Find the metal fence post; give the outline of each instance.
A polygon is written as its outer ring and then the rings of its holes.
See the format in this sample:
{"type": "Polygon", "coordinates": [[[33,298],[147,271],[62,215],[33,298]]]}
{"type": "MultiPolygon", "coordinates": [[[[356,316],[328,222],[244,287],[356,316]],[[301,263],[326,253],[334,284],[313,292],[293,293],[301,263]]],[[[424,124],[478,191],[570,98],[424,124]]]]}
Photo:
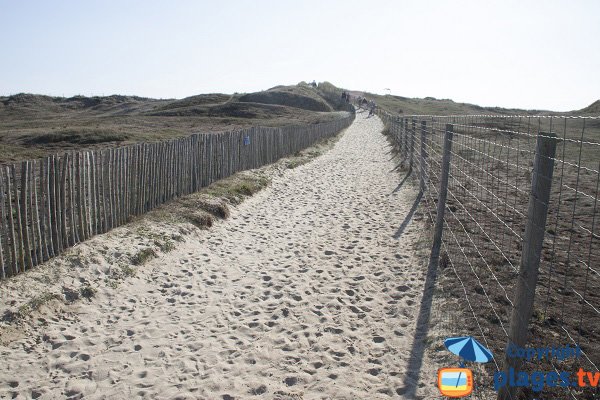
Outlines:
{"type": "Polygon", "coordinates": [[[420,163],[419,161],[420,169],[420,191],[424,193],[426,189],[425,184],[425,162],[426,154],[425,149],[426,127],[426,121],[421,121],[420,149],[420,163]]]}
{"type": "MultiPolygon", "coordinates": [[[[504,367],[505,377],[508,377],[510,369],[514,370],[515,376],[523,361],[515,357],[508,357],[508,349],[512,344],[523,348],[527,343],[528,324],[532,314],[540,261],[545,231],[552,181],[557,140],[553,133],[540,133],[537,138],[528,209],[527,223],[522,245],[522,251],[519,275],[517,281],[511,316],[507,343],[504,356],[504,367]]],[[[514,399],[516,395],[516,388],[506,385],[499,390],[498,399],[503,400],[514,399]]]]}
{"type": "Polygon", "coordinates": [[[446,124],[442,161],[442,166],[438,196],[436,220],[433,240],[429,263],[427,271],[431,271],[437,269],[438,265],[442,239],[444,220],[445,206],[447,195],[451,153],[453,133],[453,124],[446,124]]]}

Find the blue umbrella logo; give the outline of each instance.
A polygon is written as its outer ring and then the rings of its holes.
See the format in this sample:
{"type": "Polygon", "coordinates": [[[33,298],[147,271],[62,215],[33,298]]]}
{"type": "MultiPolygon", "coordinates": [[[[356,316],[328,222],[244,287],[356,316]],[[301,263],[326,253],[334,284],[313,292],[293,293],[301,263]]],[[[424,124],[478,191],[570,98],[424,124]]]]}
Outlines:
{"type": "Polygon", "coordinates": [[[492,353],[484,346],[471,336],[464,336],[462,337],[454,337],[446,339],[444,342],[445,347],[451,352],[468,361],[483,363],[488,362],[493,359],[492,353]]]}
{"type": "MultiPolygon", "coordinates": [[[[485,363],[493,359],[493,356],[491,352],[474,338],[470,336],[464,336],[462,337],[455,337],[447,338],[444,342],[445,347],[451,352],[459,356],[464,360],[474,362],[485,363]]],[[[459,373],[456,386],[458,386],[460,380],[461,374],[459,373]]],[[[461,360],[460,367],[464,367],[464,362],[461,360]]]]}

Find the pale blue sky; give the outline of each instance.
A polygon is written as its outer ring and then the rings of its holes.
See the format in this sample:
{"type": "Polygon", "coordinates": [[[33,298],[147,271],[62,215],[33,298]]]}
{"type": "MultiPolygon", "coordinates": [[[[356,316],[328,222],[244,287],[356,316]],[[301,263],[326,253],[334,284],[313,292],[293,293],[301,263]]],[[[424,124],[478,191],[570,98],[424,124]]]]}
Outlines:
{"type": "Polygon", "coordinates": [[[71,96],[77,94],[89,95],[130,94],[160,98],[179,98],[206,92],[248,92],[266,89],[278,84],[294,84],[303,80],[328,80],[339,86],[381,93],[388,87],[394,95],[445,98],[488,106],[535,108],[562,111],[582,108],[600,98],[600,1],[590,0],[538,1],[514,0],[492,1],[355,1],[351,0],[329,1],[184,1],[122,0],[32,1],[0,0],[0,95],[24,92],[71,96]]]}

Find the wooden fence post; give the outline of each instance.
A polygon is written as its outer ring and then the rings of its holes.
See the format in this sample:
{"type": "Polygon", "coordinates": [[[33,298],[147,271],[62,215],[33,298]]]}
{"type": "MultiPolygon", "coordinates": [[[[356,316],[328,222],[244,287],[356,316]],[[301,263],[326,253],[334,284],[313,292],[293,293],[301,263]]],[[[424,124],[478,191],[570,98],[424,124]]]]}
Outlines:
{"type": "Polygon", "coordinates": [[[400,150],[401,148],[401,121],[400,117],[396,117],[394,121],[394,132],[396,144],[398,149],[400,150]]]}
{"type": "Polygon", "coordinates": [[[76,213],[75,206],[76,208],[75,189],[75,157],[76,153],[72,152],[74,153],[69,153],[68,175],[69,185],[69,191],[70,229],[71,239],[70,246],[74,246],[75,244],[80,242],[77,225],[76,224],[76,213]]]}
{"type": "Polygon", "coordinates": [[[3,247],[3,242],[2,237],[5,232],[5,218],[4,195],[4,185],[2,175],[0,171],[0,269],[1,277],[4,279],[6,276],[3,247]]]}
{"type": "MultiPolygon", "coordinates": [[[[13,207],[13,197],[11,187],[11,170],[14,170],[14,166],[8,167],[7,165],[5,171],[7,190],[7,204],[8,208],[7,211],[9,226],[9,230],[11,245],[11,274],[15,274],[19,272],[19,262],[21,253],[20,250],[20,245],[17,228],[15,225],[15,210],[13,207]]],[[[16,187],[16,184],[12,185],[16,187]]]]}
{"type": "Polygon", "coordinates": [[[403,133],[403,166],[406,166],[406,162],[408,155],[408,129],[409,131],[408,124],[408,118],[403,118],[403,126],[404,124],[403,133]]]}
{"type": "Polygon", "coordinates": [[[84,214],[83,210],[85,198],[83,193],[82,164],[82,157],[81,153],[75,153],[75,186],[75,196],[77,204],[77,217],[78,225],[76,226],[78,233],[80,243],[86,239],[85,228],[84,214]]]}
{"type": "Polygon", "coordinates": [[[420,190],[423,194],[426,190],[425,175],[425,170],[426,170],[425,166],[426,152],[425,144],[426,136],[426,121],[421,121],[420,149],[420,190]]]}
{"type": "MultiPolygon", "coordinates": [[[[21,210],[20,214],[22,238],[24,251],[24,260],[23,269],[29,269],[33,267],[31,248],[31,239],[29,233],[28,222],[30,218],[28,203],[28,191],[29,161],[23,161],[21,164],[21,176],[20,197],[20,201],[19,205],[21,210]]],[[[16,183],[16,176],[15,178],[15,185],[16,183]]]]}
{"type": "Polygon", "coordinates": [[[446,199],[447,195],[451,153],[453,133],[453,125],[447,123],[444,138],[444,143],[441,169],[440,185],[438,193],[437,211],[433,242],[427,271],[435,270],[438,266],[442,240],[446,199]]]}
{"type": "Polygon", "coordinates": [[[413,118],[412,121],[411,129],[410,142],[410,152],[409,169],[409,173],[412,171],[414,162],[414,146],[416,130],[416,122],[413,118]]]}
{"type": "Polygon", "coordinates": [[[52,224],[52,229],[54,249],[54,252],[57,256],[62,250],[62,234],[60,220],[61,222],[61,217],[59,205],[60,205],[60,194],[59,185],[60,181],[59,166],[60,166],[57,155],[53,155],[50,159],[51,185],[50,192],[52,224]]]}
{"type": "Polygon", "coordinates": [[[69,234],[67,228],[67,209],[68,209],[66,201],[67,198],[66,193],[66,185],[68,166],[68,153],[65,153],[61,160],[62,162],[61,166],[60,187],[60,201],[59,208],[61,216],[62,249],[69,248],[69,234]]]}
{"type": "MultiPolygon", "coordinates": [[[[504,357],[504,370],[507,377],[510,369],[514,369],[515,376],[522,364],[522,359],[515,357],[509,357],[507,351],[510,346],[524,347],[527,342],[528,325],[532,314],[536,287],[543,244],[551,189],[557,140],[553,133],[540,133],[537,138],[528,209],[526,229],[523,241],[519,275],[517,281],[510,322],[508,337],[504,357]]],[[[505,385],[498,393],[498,400],[515,399],[517,387],[505,385]]]]}
{"type": "Polygon", "coordinates": [[[42,222],[40,217],[38,200],[38,181],[36,177],[38,169],[37,165],[42,163],[38,161],[33,161],[32,163],[33,167],[30,178],[31,187],[30,198],[32,206],[32,235],[35,239],[35,252],[37,260],[36,265],[48,259],[44,257],[43,248],[44,239],[41,232],[42,222]]]}
{"type": "Polygon", "coordinates": [[[43,225],[44,260],[47,260],[53,256],[52,238],[51,231],[50,209],[49,188],[49,158],[44,158],[41,162],[41,170],[40,174],[41,184],[40,196],[43,219],[43,225]]]}

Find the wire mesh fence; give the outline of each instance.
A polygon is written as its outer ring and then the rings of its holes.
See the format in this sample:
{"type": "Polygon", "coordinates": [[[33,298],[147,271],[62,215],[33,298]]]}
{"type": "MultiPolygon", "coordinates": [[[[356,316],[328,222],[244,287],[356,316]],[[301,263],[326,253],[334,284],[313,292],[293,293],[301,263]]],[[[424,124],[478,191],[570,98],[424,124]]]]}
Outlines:
{"type": "Polygon", "coordinates": [[[599,329],[600,319],[600,262],[598,186],[600,179],[600,118],[541,116],[416,116],[400,117],[380,112],[404,165],[419,183],[424,193],[422,208],[432,223],[437,220],[436,206],[441,190],[446,191],[439,270],[444,277],[444,291],[461,316],[456,335],[473,335],[491,349],[496,359],[487,365],[488,376],[480,378],[480,384],[492,385],[491,377],[514,361],[506,352],[508,344],[539,348],[572,346],[581,350],[576,356],[562,358],[551,354],[517,363],[515,367],[530,374],[539,371],[554,372],[560,377],[553,387],[545,382],[532,382],[503,394],[504,398],[597,398],[600,355],[599,329]],[[444,151],[450,152],[448,187],[440,187],[444,151]],[[444,140],[448,130],[452,131],[451,148],[445,148],[444,140]],[[541,186],[548,186],[547,200],[540,199],[541,186]],[[520,320],[524,320],[524,339],[517,333],[520,320]],[[561,372],[568,372],[569,385],[562,378],[561,372]],[[533,249],[535,241],[539,241],[540,251],[533,249]]]}

